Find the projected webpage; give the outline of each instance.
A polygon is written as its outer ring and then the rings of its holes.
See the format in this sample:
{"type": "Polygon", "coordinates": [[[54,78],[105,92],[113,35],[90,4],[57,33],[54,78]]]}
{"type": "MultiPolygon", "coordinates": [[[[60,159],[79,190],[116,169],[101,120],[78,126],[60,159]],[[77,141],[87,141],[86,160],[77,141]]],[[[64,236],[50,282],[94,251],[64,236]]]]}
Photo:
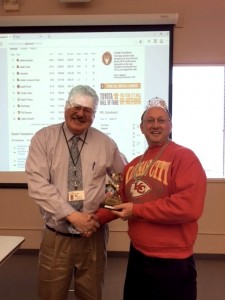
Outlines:
{"type": "Polygon", "coordinates": [[[168,31],[144,32],[111,32],[109,38],[109,33],[52,33],[0,34],[0,96],[2,100],[0,104],[1,113],[0,128],[1,141],[4,141],[4,147],[1,147],[1,156],[5,159],[0,161],[0,171],[24,171],[25,162],[31,138],[35,132],[44,126],[64,121],[64,106],[70,90],[73,86],[80,84],[88,84],[96,90],[100,99],[98,110],[93,125],[113,138],[117,143],[120,149],[129,160],[143,152],[147,146],[139,129],[140,118],[148,99],[158,96],[168,101],[169,85],[169,61],[170,37],[168,31]]]}

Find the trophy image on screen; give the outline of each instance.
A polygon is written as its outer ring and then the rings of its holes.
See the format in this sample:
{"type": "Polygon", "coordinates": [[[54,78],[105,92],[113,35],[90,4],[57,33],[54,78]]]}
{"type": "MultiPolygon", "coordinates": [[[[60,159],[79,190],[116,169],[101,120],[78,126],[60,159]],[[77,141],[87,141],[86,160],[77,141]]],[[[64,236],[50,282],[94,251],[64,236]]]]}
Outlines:
{"type": "Polygon", "coordinates": [[[119,194],[119,186],[121,182],[121,174],[119,173],[112,173],[111,179],[110,179],[106,185],[105,190],[105,198],[103,202],[100,206],[109,209],[113,209],[115,205],[121,204],[122,202],[122,200],[119,194]]]}

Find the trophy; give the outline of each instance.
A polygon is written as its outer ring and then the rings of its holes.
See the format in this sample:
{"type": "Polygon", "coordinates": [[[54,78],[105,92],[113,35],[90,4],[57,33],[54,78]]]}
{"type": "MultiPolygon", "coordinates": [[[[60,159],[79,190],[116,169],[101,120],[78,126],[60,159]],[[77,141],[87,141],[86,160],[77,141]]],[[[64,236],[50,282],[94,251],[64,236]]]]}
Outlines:
{"type": "Polygon", "coordinates": [[[109,209],[113,209],[115,205],[121,204],[122,202],[122,200],[119,194],[119,186],[122,180],[121,175],[121,173],[112,173],[111,178],[106,185],[105,190],[105,198],[103,202],[101,203],[100,207],[106,208],[109,209]]]}

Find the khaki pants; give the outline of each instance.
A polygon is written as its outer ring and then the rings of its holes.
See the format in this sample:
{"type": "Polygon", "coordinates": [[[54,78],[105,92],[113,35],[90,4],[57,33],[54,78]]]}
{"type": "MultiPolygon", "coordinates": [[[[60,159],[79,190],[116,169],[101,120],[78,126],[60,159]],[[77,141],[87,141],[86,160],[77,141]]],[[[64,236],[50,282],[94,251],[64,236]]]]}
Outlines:
{"type": "Polygon", "coordinates": [[[39,257],[38,286],[39,299],[44,300],[65,300],[67,299],[72,277],[74,276],[74,291],[76,300],[102,300],[102,289],[104,281],[104,273],[106,265],[107,256],[106,255],[106,245],[108,238],[108,226],[104,225],[95,233],[89,238],[84,237],[78,238],[67,237],[53,232],[45,228],[43,239],[41,245],[39,257]]]}

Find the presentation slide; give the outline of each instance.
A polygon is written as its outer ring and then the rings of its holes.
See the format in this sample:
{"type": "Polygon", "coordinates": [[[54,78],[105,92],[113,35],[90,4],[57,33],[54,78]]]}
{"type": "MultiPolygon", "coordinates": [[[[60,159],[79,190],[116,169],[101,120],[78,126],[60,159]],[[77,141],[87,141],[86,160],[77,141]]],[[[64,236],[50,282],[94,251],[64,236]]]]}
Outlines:
{"type": "Polygon", "coordinates": [[[0,33],[0,108],[1,114],[0,123],[1,153],[0,168],[0,183],[26,183],[24,171],[26,159],[31,138],[39,128],[64,121],[64,106],[71,88],[79,84],[87,84],[93,87],[99,95],[99,104],[93,126],[104,132],[115,140],[121,151],[129,160],[144,152],[147,146],[144,138],[139,129],[140,119],[148,100],[154,97],[160,97],[169,102],[169,97],[171,61],[171,34],[170,30],[140,31],[104,32],[56,32],[0,33]]]}

